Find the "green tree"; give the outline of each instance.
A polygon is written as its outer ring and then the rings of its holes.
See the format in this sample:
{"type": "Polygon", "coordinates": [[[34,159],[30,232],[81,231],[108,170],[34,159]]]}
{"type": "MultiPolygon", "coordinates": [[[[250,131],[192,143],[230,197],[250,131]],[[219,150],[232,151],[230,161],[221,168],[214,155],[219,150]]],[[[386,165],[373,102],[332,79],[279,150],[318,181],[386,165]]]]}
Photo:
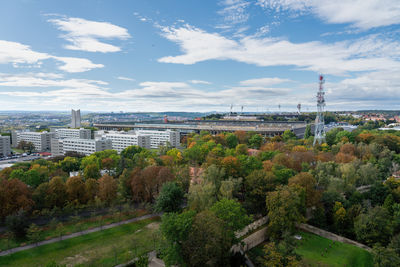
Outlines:
{"type": "Polygon", "coordinates": [[[201,211],[211,207],[217,200],[217,192],[214,184],[210,183],[203,183],[201,184],[194,184],[190,186],[188,196],[188,206],[192,209],[197,211],[201,211]]]}
{"type": "Polygon", "coordinates": [[[309,125],[308,123],[305,129],[304,138],[305,139],[307,139],[312,136],[311,127],[310,123],[309,125]]]}
{"type": "Polygon", "coordinates": [[[161,250],[162,258],[167,265],[168,266],[176,264],[182,265],[184,263],[183,254],[183,244],[187,239],[192,227],[193,220],[195,215],[195,211],[190,210],[184,212],[180,214],[174,213],[167,213],[162,216],[162,220],[160,228],[165,244],[162,245],[161,250]]]}
{"type": "Polygon", "coordinates": [[[246,215],[246,211],[244,209],[238,201],[233,199],[226,199],[224,198],[214,204],[210,209],[220,219],[224,221],[225,225],[225,229],[231,231],[232,235],[236,231],[243,229],[247,225],[251,222],[251,218],[246,215]]]}
{"type": "Polygon", "coordinates": [[[380,206],[376,206],[365,213],[360,214],[356,219],[354,225],[355,233],[358,240],[370,246],[378,242],[385,245],[390,241],[390,237],[392,234],[393,229],[391,224],[391,220],[388,210],[380,206]]]}
{"type": "Polygon", "coordinates": [[[184,193],[180,187],[174,182],[168,182],[164,184],[163,185],[161,191],[159,195],[156,200],[155,209],[158,212],[176,212],[180,210],[181,208],[182,202],[183,204],[184,193]]]}
{"type": "Polygon", "coordinates": [[[212,212],[206,210],[196,215],[193,221],[193,223],[187,239],[183,243],[183,253],[186,264],[193,267],[202,266],[229,266],[230,251],[231,245],[232,247],[231,239],[225,228],[225,223],[212,212]]]}
{"type": "Polygon", "coordinates": [[[255,149],[259,149],[261,146],[263,142],[263,137],[259,134],[256,134],[252,135],[248,142],[250,147],[255,149]]]}
{"type": "Polygon", "coordinates": [[[28,229],[27,232],[27,237],[31,242],[36,244],[40,241],[42,233],[42,231],[36,224],[32,223],[28,229]]]}
{"type": "Polygon", "coordinates": [[[284,231],[289,231],[287,232],[293,233],[296,224],[303,220],[303,216],[301,212],[304,208],[304,193],[302,193],[303,190],[297,187],[287,186],[279,186],[276,191],[268,192],[266,198],[266,204],[268,212],[269,223],[268,224],[268,230],[272,238],[280,239],[284,231]]]}
{"type": "Polygon", "coordinates": [[[294,131],[289,130],[285,130],[283,134],[282,135],[283,140],[286,142],[289,140],[294,139],[296,139],[296,135],[292,132],[294,131]]]}
{"type": "Polygon", "coordinates": [[[379,245],[375,245],[373,249],[372,254],[373,254],[374,266],[381,267],[395,267],[400,266],[400,258],[398,254],[396,253],[394,249],[390,248],[386,248],[379,245]]]}
{"type": "Polygon", "coordinates": [[[265,202],[265,197],[268,192],[275,190],[277,183],[275,175],[271,172],[266,172],[262,170],[255,170],[248,176],[246,178],[244,182],[245,194],[245,202],[246,206],[250,209],[252,213],[259,213],[264,211],[266,203],[265,202]]]}
{"type": "Polygon", "coordinates": [[[96,179],[100,178],[101,174],[100,175],[100,170],[98,166],[99,165],[94,164],[90,164],[86,166],[84,170],[84,175],[85,179],[89,179],[92,178],[96,179]]]}
{"type": "Polygon", "coordinates": [[[228,133],[225,137],[226,142],[228,147],[232,149],[237,147],[236,146],[238,145],[238,139],[236,135],[232,133],[228,133]]]}
{"type": "Polygon", "coordinates": [[[78,171],[80,166],[80,164],[77,158],[71,157],[65,157],[60,163],[61,169],[65,172],[70,173],[68,172],[78,171]]]}

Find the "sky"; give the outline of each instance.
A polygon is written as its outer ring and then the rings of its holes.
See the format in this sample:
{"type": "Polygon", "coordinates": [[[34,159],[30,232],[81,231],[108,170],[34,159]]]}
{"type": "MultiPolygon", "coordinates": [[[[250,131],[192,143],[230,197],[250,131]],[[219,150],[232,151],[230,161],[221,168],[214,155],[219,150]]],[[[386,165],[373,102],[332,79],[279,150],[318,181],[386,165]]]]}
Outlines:
{"type": "Polygon", "coordinates": [[[260,112],[286,111],[294,111],[300,102],[303,111],[315,111],[319,73],[325,76],[326,110],[400,109],[400,0],[394,0],[208,0],[67,0],[0,0],[0,110],[46,110],[63,111],[79,108],[83,111],[146,112],[181,111],[229,111],[231,104],[234,111],[260,112]]]}

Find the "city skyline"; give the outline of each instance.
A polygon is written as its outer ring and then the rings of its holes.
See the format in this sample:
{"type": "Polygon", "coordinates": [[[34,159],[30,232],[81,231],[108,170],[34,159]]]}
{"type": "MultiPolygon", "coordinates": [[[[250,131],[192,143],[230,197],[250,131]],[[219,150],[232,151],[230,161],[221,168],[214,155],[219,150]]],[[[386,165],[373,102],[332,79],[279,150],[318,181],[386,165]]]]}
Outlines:
{"type": "Polygon", "coordinates": [[[238,108],[244,105],[244,111],[278,111],[278,103],[282,110],[294,111],[300,102],[304,111],[316,111],[316,95],[318,87],[318,74],[323,73],[326,78],[326,110],[398,109],[400,81],[397,74],[400,69],[399,29],[400,8],[396,1],[371,0],[361,5],[356,1],[343,1],[339,4],[332,4],[328,1],[261,0],[255,1],[236,0],[212,1],[121,1],[117,3],[109,1],[61,1],[3,1],[0,13],[0,23],[9,27],[0,27],[0,110],[66,110],[82,108],[88,111],[142,112],[157,111],[227,111],[232,103],[238,108]]]}

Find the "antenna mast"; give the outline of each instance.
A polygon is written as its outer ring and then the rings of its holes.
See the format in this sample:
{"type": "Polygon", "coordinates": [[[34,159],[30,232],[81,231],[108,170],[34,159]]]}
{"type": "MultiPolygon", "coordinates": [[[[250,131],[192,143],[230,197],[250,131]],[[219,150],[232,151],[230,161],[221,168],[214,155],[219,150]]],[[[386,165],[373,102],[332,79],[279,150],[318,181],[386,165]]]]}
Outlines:
{"type": "Polygon", "coordinates": [[[324,118],[324,114],[325,100],[324,96],[325,94],[323,86],[324,82],[324,78],[321,74],[319,77],[319,89],[317,95],[317,115],[315,121],[315,134],[313,144],[314,146],[317,142],[321,145],[325,140],[324,118]]]}

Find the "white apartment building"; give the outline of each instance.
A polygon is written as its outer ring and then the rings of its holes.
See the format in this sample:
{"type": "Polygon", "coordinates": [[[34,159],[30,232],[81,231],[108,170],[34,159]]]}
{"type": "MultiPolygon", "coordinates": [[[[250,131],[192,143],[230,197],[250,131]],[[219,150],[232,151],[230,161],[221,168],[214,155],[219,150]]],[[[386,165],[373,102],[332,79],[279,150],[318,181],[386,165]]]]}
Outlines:
{"type": "Polygon", "coordinates": [[[79,128],[81,129],[64,128],[60,128],[62,129],[54,129],[56,139],[57,138],[62,139],[67,138],[86,139],[91,139],[91,130],[89,129],[79,128]]]}
{"type": "Polygon", "coordinates": [[[169,143],[172,147],[179,147],[180,145],[180,132],[168,130],[164,131],[150,130],[139,130],[134,132],[138,135],[141,135],[150,136],[150,147],[155,149],[161,147],[159,146],[166,145],[168,141],[169,143]]]}
{"type": "Polygon", "coordinates": [[[35,151],[49,151],[51,147],[51,138],[53,138],[55,134],[56,133],[50,133],[46,131],[42,132],[14,132],[12,133],[13,147],[17,147],[20,142],[22,141],[29,142],[33,143],[35,147],[35,151]]]}
{"type": "Polygon", "coordinates": [[[62,155],[69,151],[72,151],[88,155],[92,154],[96,152],[105,150],[112,149],[112,141],[109,139],[85,139],[67,138],[65,139],[52,139],[52,147],[53,145],[52,154],[55,155],[62,155]]]}
{"type": "Polygon", "coordinates": [[[112,141],[112,149],[116,150],[119,153],[126,148],[133,145],[149,149],[151,146],[150,141],[151,143],[151,138],[150,136],[140,135],[129,133],[106,133],[102,136],[112,141]]]}
{"type": "Polygon", "coordinates": [[[8,136],[0,136],[0,157],[4,157],[10,155],[11,153],[10,137],[8,136]]]}

